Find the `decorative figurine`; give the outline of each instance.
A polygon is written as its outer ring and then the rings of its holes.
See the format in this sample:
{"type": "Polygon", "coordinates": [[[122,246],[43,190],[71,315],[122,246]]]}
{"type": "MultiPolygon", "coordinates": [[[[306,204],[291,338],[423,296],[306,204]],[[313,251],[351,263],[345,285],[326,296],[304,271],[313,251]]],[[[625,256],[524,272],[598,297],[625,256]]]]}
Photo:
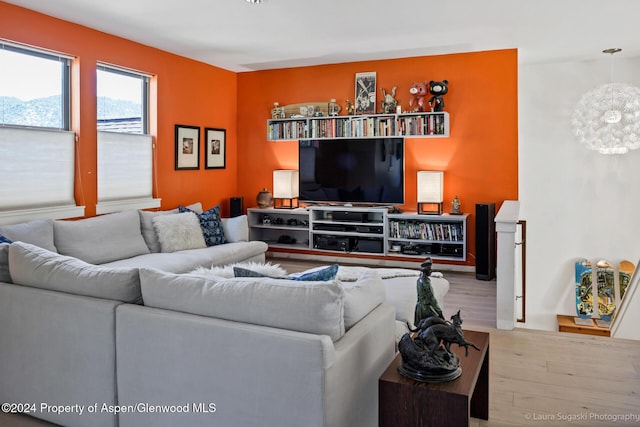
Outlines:
{"type": "Polygon", "coordinates": [[[460,376],[462,372],[459,355],[451,352],[451,344],[456,344],[460,347],[465,347],[465,355],[468,356],[468,348],[470,347],[480,350],[474,343],[465,340],[461,326],[462,321],[459,311],[451,317],[451,321],[446,321],[436,316],[423,319],[413,339],[409,333],[405,333],[398,344],[398,349],[402,360],[397,369],[400,374],[417,381],[426,382],[442,382],[454,380],[460,376]]]}
{"type": "Polygon", "coordinates": [[[350,100],[346,99],[345,102],[346,103],[347,115],[354,115],[355,113],[355,107],[353,103],[350,100]]]}
{"type": "Polygon", "coordinates": [[[414,380],[424,382],[439,382],[450,381],[460,376],[462,372],[459,356],[451,352],[450,347],[452,343],[465,348],[465,355],[468,356],[468,346],[480,350],[476,345],[465,340],[461,327],[462,321],[459,310],[449,321],[444,320],[441,310],[433,293],[429,277],[431,273],[432,262],[429,257],[420,266],[421,274],[417,282],[418,301],[417,301],[414,321],[416,328],[409,331],[416,333],[413,339],[410,333],[405,333],[398,344],[398,351],[400,352],[402,361],[397,368],[399,373],[414,380]]]}
{"type": "Polygon", "coordinates": [[[429,100],[431,111],[435,112],[439,112],[443,111],[445,105],[444,101],[442,97],[448,92],[448,80],[436,81],[431,80],[429,84],[429,92],[432,96],[429,100]]]}
{"type": "Polygon", "coordinates": [[[430,257],[427,257],[420,267],[421,274],[417,282],[417,299],[414,317],[414,325],[418,326],[423,319],[434,316],[437,316],[444,320],[442,311],[434,295],[429,276],[431,275],[432,261],[430,257]]]}
{"type": "Polygon", "coordinates": [[[328,104],[328,116],[338,116],[341,109],[341,107],[336,103],[336,99],[331,99],[329,103],[328,104]]]}
{"type": "Polygon", "coordinates": [[[271,111],[272,120],[273,119],[279,119],[284,117],[281,117],[281,109],[278,102],[275,102],[273,103],[274,107],[271,111]]]}
{"type": "Polygon", "coordinates": [[[456,195],[453,200],[452,203],[452,208],[450,213],[453,215],[460,215],[462,214],[460,209],[461,205],[460,201],[457,195],[456,195]]]}
{"type": "Polygon", "coordinates": [[[397,86],[394,86],[390,94],[385,92],[387,91],[383,88],[380,89],[383,95],[383,99],[381,102],[381,113],[388,114],[392,114],[395,112],[397,105],[397,101],[395,97],[397,86]]]}
{"type": "Polygon", "coordinates": [[[424,82],[415,82],[409,90],[410,94],[414,97],[410,99],[409,104],[411,107],[416,104],[414,111],[419,112],[425,112],[424,106],[425,102],[424,99],[429,93],[428,84],[425,80],[424,82]]]}

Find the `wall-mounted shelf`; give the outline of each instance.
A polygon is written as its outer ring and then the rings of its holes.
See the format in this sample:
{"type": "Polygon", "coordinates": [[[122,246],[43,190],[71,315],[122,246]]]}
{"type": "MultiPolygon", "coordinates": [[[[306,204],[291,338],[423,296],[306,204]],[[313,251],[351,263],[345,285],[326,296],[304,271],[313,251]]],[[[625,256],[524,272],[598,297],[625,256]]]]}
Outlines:
{"type": "Polygon", "coordinates": [[[445,112],[423,112],[420,113],[384,114],[352,116],[333,116],[281,119],[272,119],[267,121],[267,139],[271,141],[309,139],[362,138],[400,137],[435,138],[449,137],[449,114],[445,112]]]}

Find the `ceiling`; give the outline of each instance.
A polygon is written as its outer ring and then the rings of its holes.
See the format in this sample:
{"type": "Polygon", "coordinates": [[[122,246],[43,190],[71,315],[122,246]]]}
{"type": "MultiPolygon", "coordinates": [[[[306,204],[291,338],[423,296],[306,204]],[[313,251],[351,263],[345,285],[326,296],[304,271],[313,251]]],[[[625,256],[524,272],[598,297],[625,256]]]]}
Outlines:
{"type": "Polygon", "coordinates": [[[262,4],[251,4],[244,0],[11,0],[4,1],[236,72],[358,61],[512,48],[518,48],[519,63],[530,63],[563,60],[601,59],[603,48],[622,47],[621,56],[640,56],[640,33],[637,29],[640,15],[640,0],[443,0],[438,2],[427,0],[267,0],[262,4]]]}

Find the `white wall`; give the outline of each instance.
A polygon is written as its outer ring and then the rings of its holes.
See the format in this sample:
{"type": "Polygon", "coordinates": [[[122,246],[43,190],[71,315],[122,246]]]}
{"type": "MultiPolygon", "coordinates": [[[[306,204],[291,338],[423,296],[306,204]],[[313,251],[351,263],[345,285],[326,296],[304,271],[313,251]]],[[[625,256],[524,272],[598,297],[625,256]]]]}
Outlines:
{"type": "MultiPolygon", "coordinates": [[[[520,217],[527,221],[527,315],[525,328],[557,330],[556,314],[575,314],[574,261],[581,256],[593,260],[605,258],[612,262],[628,259],[636,264],[640,255],[640,149],[621,156],[607,156],[583,148],[573,136],[570,121],[573,108],[583,93],[610,81],[611,62],[609,56],[604,54],[601,60],[519,65],[519,183],[520,217]]],[[[625,59],[623,52],[615,56],[615,80],[640,86],[640,58],[625,59]]]]}

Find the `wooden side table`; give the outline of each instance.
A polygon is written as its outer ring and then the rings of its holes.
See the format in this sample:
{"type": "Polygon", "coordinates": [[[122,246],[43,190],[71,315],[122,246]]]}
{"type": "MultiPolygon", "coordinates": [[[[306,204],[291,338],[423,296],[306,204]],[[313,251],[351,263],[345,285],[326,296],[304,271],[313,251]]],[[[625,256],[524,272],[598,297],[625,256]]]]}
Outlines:
{"type": "Polygon", "coordinates": [[[398,374],[397,367],[401,360],[401,355],[397,356],[379,379],[379,427],[409,427],[438,426],[459,427],[468,426],[470,417],[487,420],[489,413],[489,333],[464,331],[465,339],[477,345],[481,350],[469,349],[469,355],[465,358],[465,349],[453,344],[451,350],[459,355],[461,360],[462,373],[460,377],[452,381],[441,383],[421,383],[398,374]]]}

